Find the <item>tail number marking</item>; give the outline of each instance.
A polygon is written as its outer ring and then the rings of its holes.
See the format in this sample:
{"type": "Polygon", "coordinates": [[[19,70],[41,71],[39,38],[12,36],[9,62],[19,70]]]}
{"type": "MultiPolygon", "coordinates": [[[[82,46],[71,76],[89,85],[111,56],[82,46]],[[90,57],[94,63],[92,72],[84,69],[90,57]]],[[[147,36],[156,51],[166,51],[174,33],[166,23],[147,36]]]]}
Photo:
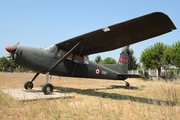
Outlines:
{"type": "Polygon", "coordinates": [[[102,71],[102,74],[107,75],[107,71],[102,71]]]}

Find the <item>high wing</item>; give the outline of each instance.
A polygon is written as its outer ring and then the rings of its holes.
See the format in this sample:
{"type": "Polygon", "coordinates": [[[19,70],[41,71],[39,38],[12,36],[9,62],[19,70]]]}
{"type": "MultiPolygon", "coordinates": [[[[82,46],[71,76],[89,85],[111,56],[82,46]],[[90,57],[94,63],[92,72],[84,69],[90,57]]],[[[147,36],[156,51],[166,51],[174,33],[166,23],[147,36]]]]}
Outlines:
{"type": "Polygon", "coordinates": [[[176,29],[175,25],[173,23],[168,16],[163,13],[159,12],[156,12],[149,14],[136,18],[120,23],[101,29],[88,33],[72,38],[63,42],[59,43],[56,44],[59,49],[62,49],[68,51],[80,41],[83,41],[81,46],[77,47],[73,52],[74,53],[82,55],[87,55],[102,52],[113,50],[121,47],[135,43],[166,33],[176,29]]]}

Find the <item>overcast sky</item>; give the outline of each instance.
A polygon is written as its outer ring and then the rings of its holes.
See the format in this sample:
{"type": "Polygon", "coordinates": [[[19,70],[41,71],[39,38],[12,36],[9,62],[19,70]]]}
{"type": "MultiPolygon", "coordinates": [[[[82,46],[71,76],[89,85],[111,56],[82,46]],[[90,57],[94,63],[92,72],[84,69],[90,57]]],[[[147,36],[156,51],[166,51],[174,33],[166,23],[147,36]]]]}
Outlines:
{"type": "MultiPolygon", "coordinates": [[[[42,47],[61,42],[70,38],[72,38],[91,31],[102,28],[121,22],[140,16],[154,12],[162,12],[168,15],[171,19],[177,28],[177,29],[167,34],[134,44],[130,46],[134,51],[134,54],[138,60],[140,56],[142,51],[149,46],[153,45],[157,42],[162,42],[166,44],[170,45],[180,40],[180,0],[174,0],[173,1],[167,0],[159,0],[155,1],[151,0],[133,0],[129,1],[125,0],[89,0],[76,0],[72,1],[68,0],[0,0],[0,57],[9,55],[8,54],[5,49],[6,46],[15,44],[19,41],[21,46],[29,46],[41,48],[42,47]]],[[[97,55],[100,55],[103,59],[107,57],[112,57],[117,60],[122,49],[123,48],[118,49],[113,51],[91,55],[90,56],[90,60],[94,60],[97,55]]]]}

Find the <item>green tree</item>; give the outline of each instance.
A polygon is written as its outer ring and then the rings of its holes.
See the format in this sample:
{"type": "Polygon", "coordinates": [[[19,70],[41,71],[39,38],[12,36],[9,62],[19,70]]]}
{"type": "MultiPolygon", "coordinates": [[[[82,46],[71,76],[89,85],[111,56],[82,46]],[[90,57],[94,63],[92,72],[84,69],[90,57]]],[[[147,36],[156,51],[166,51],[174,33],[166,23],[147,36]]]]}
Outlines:
{"type": "Polygon", "coordinates": [[[3,71],[8,70],[9,66],[10,68],[10,63],[8,59],[6,57],[2,57],[1,59],[0,57],[0,67],[2,70],[3,71]]]}
{"type": "Polygon", "coordinates": [[[95,59],[95,62],[98,63],[101,61],[101,56],[98,55],[95,59]]]}
{"type": "Polygon", "coordinates": [[[19,66],[11,59],[13,58],[10,58],[8,59],[10,64],[9,69],[13,71],[19,66]]]}
{"type": "Polygon", "coordinates": [[[166,61],[166,64],[171,64],[177,67],[180,67],[180,41],[176,41],[178,42],[172,44],[172,46],[168,46],[166,50],[164,52],[164,57],[166,61]]]}
{"type": "Polygon", "coordinates": [[[10,71],[14,71],[18,66],[12,59],[9,55],[8,57],[1,57],[0,60],[0,69],[3,71],[8,71],[6,70],[10,71]]]}
{"type": "Polygon", "coordinates": [[[108,57],[103,60],[103,64],[116,64],[117,63],[116,60],[111,57],[108,57]]]}
{"type": "Polygon", "coordinates": [[[128,69],[131,70],[136,70],[137,68],[137,60],[135,56],[134,55],[133,56],[134,52],[130,47],[131,46],[125,46],[127,47],[123,47],[125,48],[123,49],[128,56],[128,69]]]}
{"type": "Polygon", "coordinates": [[[154,44],[154,46],[151,46],[145,49],[144,50],[141,54],[140,59],[140,61],[145,69],[156,69],[154,68],[158,69],[158,75],[160,76],[161,71],[161,67],[165,62],[164,56],[164,52],[167,47],[168,46],[163,43],[157,42],[159,43],[154,44]]]}
{"type": "Polygon", "coordinates": [[[98,56],[95,58],[95,62],[99,64],[116,64],[117,63],[116,60],[111,57],[108,57],[103,60],[102,60],[100,56],[98,56]]]}

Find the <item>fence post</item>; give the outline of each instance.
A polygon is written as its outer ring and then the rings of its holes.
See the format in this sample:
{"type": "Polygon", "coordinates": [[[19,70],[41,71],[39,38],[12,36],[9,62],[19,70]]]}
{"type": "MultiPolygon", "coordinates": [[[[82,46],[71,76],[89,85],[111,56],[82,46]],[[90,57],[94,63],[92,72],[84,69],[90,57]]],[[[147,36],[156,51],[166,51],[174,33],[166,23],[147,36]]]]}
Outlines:
{"type": "Polygon", "coordinates": [[[156,68],[156,72],[157,80],[159,80],[158,71],[156,68]]]}

